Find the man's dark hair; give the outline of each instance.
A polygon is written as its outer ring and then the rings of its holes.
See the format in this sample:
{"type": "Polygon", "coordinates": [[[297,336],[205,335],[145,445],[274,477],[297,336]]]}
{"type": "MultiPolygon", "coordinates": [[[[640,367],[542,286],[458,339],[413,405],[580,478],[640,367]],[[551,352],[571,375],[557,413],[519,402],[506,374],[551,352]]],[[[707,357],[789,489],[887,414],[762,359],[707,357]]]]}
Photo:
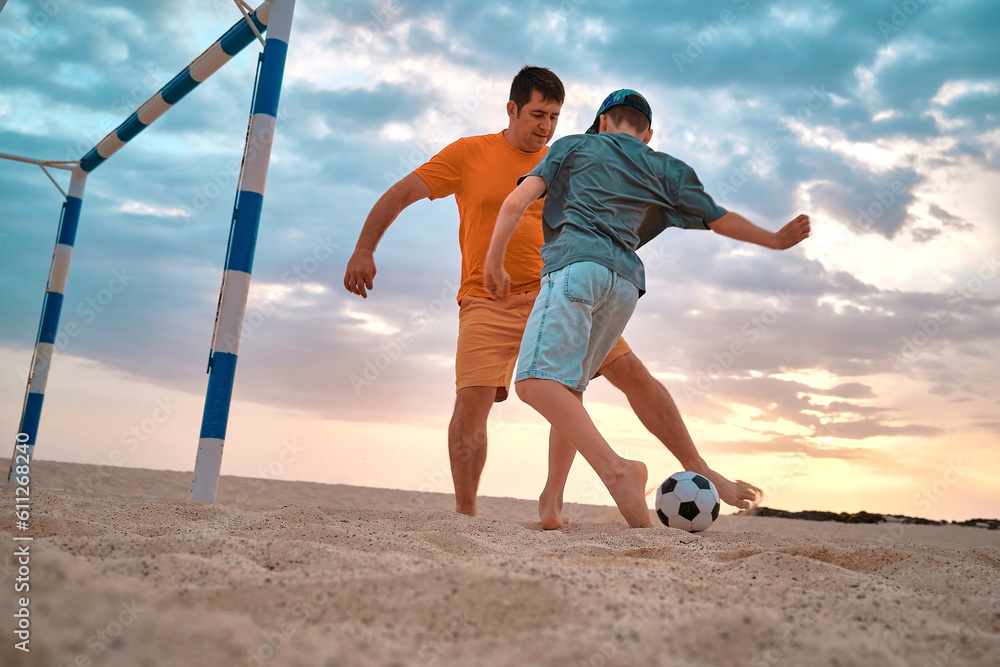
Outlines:
{"type": "MultiPolygon", "coordinates": [[[[617,127],[625,123],[630,126],[640,133],[646,132],[650,127],[650,121],[646,114],[636,108],[622,104],[610,108],[605,112],[617,127]]],[[[642,100],[633,95],[629,95],[624,99],[639,102],[642,100]]]]}
{"type": "Polygon", "coordinates": [[[532,91],[539,91],[544,101],[554,101],[562,105],[565,97],[564,87],[560,79],[550,70],[546,68],[533,66],[524,66],[514,78],[511,86],[509,99],[515,102],[518,115],[524,105],[531,101],[532,91]]]}

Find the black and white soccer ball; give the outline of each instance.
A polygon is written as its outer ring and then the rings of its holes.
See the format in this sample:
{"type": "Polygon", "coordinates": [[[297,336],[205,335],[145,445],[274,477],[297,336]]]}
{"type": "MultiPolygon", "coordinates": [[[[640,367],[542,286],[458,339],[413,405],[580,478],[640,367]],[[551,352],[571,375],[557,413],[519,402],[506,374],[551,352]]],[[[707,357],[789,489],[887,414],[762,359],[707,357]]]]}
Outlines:
{"type": "Polygon", "coordinates": [[[718,517],[721,505],[718,491],[712,482],[702,475],[688,471],[673,473],[657,489],[655,505],[657,515],[664,525],[690,532],[700,532],[709,528],[718,517]]]}

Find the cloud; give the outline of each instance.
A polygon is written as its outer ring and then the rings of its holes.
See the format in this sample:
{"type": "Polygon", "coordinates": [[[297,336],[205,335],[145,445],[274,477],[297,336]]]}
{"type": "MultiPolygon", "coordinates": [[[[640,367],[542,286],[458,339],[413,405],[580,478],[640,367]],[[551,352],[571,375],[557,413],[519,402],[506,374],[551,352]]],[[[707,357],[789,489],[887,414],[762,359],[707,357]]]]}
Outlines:
{"type": "Polygon", "coordinates": [[[950,213],[936,204],[931,204],[929,211],[932,216],[941,221],[943,225],[962,231],[970,231],[975,229],[975,225],[967,222],[961,218],[950,213]]]}
{"type": "Polygon", "coordinates": [[[942,434],[944,430],[940,428],[915,424],[897,426],[888,424],[875,420],[859,420],[850,422],[833,422],[826,424],[823,433],[839,438],[852,439],[864,439],[877,436],[907,436],[930,437],[942,434]]]}
{"type": "Polygon", "coordinates": [[[120,208],[121,212],[129,214],[171,218],[186,218],[191,216],[190,212],[182,208],[176,207],[166,207],[130,200],[122,204],[120,208]]]}
{"type": "Polygon", "coordinates": [[[793,454],[815,459],[834,459],[846,461],[864,461],[870,458],[873,452],[868,449],[853,447],[818,445],[809,442],[802,437],[779,434],[769,434],[767,438],[761,441],[754,440],[729,441],[722,443],[711,443],[711,450],[746,455],[769,454],[793,454]]]}

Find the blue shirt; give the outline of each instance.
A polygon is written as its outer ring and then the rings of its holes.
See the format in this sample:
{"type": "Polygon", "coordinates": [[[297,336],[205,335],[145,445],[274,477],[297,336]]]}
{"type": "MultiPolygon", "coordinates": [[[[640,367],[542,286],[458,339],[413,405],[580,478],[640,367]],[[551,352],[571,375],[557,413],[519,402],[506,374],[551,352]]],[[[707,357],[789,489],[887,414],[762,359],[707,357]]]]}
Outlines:
{"type": "Polygon", "coordinates": [[[650,148],[639,139],[625,133],[603,133],[594,135],[569,135],[554,142],[543,159],[529,174],[543,178],[547,186],[543,211],[544,244],[541,250],[544,275],[576,262],[593,261],[614,271],[637,286],[641,295],[645,290],[644,266],[635,251],[669,226],[703,230],[727,213],[705,191],[693,169],[681,160],[650,148]]]}

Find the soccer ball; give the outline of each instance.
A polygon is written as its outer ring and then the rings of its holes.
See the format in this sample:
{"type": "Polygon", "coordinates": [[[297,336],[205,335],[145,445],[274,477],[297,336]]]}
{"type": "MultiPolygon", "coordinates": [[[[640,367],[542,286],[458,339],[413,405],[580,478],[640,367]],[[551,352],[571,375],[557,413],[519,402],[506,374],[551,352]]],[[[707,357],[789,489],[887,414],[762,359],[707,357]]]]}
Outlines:
{"type": "Polygon", "coordinates": [[[690,532],[700,532],[709,528],[718,517],[720,509],[720,497],[713,483],[702,475],[688,471],[673,473],[657,489],[655,505],[657,515],[664,525],[690,532]]]}

